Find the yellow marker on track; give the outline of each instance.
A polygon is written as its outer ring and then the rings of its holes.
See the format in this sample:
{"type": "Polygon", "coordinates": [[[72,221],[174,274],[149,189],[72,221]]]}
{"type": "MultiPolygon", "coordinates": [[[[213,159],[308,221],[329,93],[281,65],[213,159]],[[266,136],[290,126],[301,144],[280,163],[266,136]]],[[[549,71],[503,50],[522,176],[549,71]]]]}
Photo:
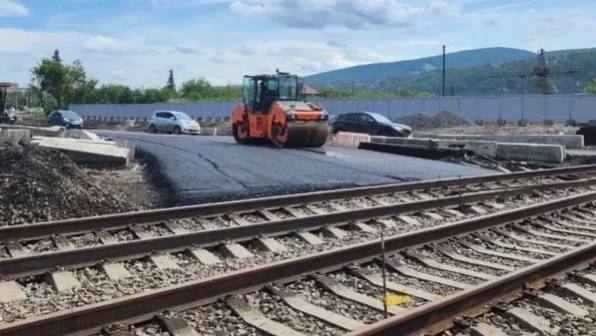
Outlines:
{"type": "Polygon", "coordinates": [[[388,306],[405,305],[409,304],[413,301],[411,297],[407,295],[387,294],[385,296],[385,302],[388,306]]]}

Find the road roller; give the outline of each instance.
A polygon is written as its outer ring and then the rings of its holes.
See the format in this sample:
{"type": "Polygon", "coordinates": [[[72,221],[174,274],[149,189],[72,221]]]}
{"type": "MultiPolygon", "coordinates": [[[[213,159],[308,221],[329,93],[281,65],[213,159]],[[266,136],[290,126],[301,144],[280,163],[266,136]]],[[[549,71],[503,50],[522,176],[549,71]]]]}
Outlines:
{"type": "Polygon", "coordinates": [[[328,133],[328,114],[323,108],[307,101],[305,97],[303,77],[278,71],[275,75],[264,75],[244,76],[243,85],[243,102],[234,109],[232,117],[233,136],[238,143],[257,143],[269,141],[278,147],[320,147],[325,144],[328,133]]]}

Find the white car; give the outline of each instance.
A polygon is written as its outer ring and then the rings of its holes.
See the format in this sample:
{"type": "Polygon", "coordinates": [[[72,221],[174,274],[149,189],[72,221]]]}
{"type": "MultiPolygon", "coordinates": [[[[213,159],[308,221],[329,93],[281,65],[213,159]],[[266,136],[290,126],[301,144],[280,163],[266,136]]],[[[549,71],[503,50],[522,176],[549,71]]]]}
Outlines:
{"type": "Polygon", "coordinates": [[[201,133],[201,129],[200,124],[187,115],[186,113],[177,111],[155,111],[149,122],[148,131],[152,133],[163,132],[178,134],[184,133],[196,135],[201,133]]]}

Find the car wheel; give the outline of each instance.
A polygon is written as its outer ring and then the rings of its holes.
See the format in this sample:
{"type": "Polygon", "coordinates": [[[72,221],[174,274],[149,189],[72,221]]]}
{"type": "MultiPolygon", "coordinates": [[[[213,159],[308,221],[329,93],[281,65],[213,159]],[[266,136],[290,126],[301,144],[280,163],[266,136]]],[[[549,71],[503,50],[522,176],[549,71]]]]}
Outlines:
{"type": "Polygon", "coordinates": [[[178,126],[174,127],[174,128],[172,133],[178,135],[181,133],[181,130],[179,126],[178,126]]]}
{"type": "Polygon", "coordinates": [[[151,133],[155,133],[153,134],[157,133],[157,130],[154,124],[150,124],[149,128],[149,132],[151,133]]]}

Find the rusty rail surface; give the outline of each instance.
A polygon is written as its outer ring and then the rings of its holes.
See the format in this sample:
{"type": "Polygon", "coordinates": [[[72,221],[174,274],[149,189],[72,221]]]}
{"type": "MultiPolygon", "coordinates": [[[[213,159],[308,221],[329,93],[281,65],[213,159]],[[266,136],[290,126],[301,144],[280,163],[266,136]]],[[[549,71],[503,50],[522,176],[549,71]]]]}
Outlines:
{"type": "Polygon", "coordinates": [[[116,261],[140,257],[157,251],[174,252],[183,250],[191,246],[209,247],[224,242],[245,241],[261,235],[268,236],[274,236],[286,234],[300,230],[313,230],[324,226],[333,225],[382,216],[401,214],[441,207],[456,206],[495,198],[515,195],[539,190],[574,187],[582,187],[596,184],[596,178],[519,187],[492,191],[471,193],[434,199],[401,203],[390,205],[342,211],[317,215],[270,221],[256,224],[235,226],[221,229],[207,230],[175,235],[141,239],[117,243],[75,249],[44,253],[12,258],[0,259],[0,273],[3,277],[8,279],[41,274],[53,270],[58,266],[69,267],[83,267],[92,265],[104,260],[116,261]]]}
{"type": "Polygon", "coordinates": [[[507,297],[520,293],[528,284],[537,289],[542,288],[546,279],[566,274],[572,271],[587,267],[592,262],[596,260],[596,241],[540,263],[539,263],[452,295],[408,311],[403,314],[395,316],[368,326],[362,329],[348,334],[347,336],[372,336],[417,335],[431,333],[438,333],[454,326],[454,319],[460,316],[473,316],[485,311],[485,306],[507,297]]]}
{"type": "Polygon", "coordinates": [[[0,237],[7,239],[29,239],[61,234],[70,234],[125,227],[132,223],[137,224],[152,223],[167,220],[179,219],[197,216],[203,216],[273,207],[343,198],[368,196],[377,194],[408,191],[432,188],[455,186],[460,186],[477,183],[496,182],[526,178],[591,173],[596,172],[596,165],[586,165],[581,166],[547,169],[536,171],[489,175],[418,182],[412,182],[334,190],[243,200],[168,208],[72,219],[54,221],[14,226],[0,227],[0,237]]]}
{"type": "MultiPolygon", "coordinates": [[[[161,289],[154,290],[113,300],[7,324],[0,326],[0,336],[45,336],[84,335],[96,332],[104,325],[125,321],[129,322],[142,321],[165,309],[171,309],[196,306],[212,302],[225,295],[250,291],[272,282],[286,282],[310,273],[337,270],[351,263],[361,263],[370,261],[381,254],[380,241],[374,241],[320,253],[255,267],[161,289]]],[[[461,234],[489,228],[537,215],[596,201],[596,192],[588,192],[580,195],[542,203],[515,210],[479,217],[415,232],[386,238],[385,251],[392,252],[461,234]]],[[[577,254],[577,259],[585,254],[577,254]]],[[[594,257],[593,250],[589,256],[594,257]]]]}

